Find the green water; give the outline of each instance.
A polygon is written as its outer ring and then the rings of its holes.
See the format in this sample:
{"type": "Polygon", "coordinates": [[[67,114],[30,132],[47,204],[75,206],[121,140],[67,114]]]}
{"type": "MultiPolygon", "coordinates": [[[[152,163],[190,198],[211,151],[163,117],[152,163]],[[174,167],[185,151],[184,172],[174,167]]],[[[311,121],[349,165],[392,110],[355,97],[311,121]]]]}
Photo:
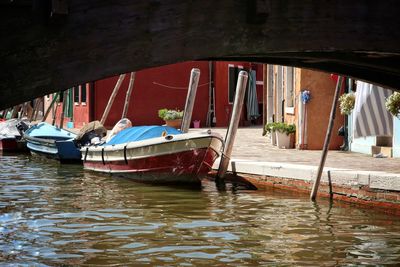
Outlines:
{"type": "Polygon", "coordinates": [[[246,266],[294,265],[325,266],[395,265],[400,263],[400,218],[336,202],[319,201],[317,205],[309,201],[307,197],[292,196],[281,192],[239,190],[228,184],[225,191],[217,190],[213,182],[204,182],[201,188],[180,188],[146,185],[126,180],[84,171],[81,166],[63,165],[50,161],[43,161],[24,155],[20,156],[0,156],[0,265],[21,266],[74,266],[78,265],[135,266],[246,266]]]}

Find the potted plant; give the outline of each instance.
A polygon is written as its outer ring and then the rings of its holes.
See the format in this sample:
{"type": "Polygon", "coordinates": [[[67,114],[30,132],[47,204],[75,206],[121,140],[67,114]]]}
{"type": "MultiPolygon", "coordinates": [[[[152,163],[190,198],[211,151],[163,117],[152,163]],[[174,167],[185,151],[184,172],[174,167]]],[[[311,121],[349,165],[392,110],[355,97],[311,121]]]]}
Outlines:
{"type": "Polygon", "coordinates": [[[355,97],[354,93],[348,93],[341,95],[339,99],[340,105],[339,103],[340,110],[342,115],[349,115],[354,108],[355,102],[355,97]]]}
{"type": "Polygon", "coordinates": [[[280,148],[291,148],[290,144],[291,136],[295,133],[296,129],[295,124],[289,124],[281,122],[276,124],[275,128],[277,145],[280,148]]]}
{"type": "Polygon", "coordinates": [[[400,94],[399,92],[395,92],[387,98],[385,104],[386,108],[393,116],[398,117],[399,117],[400,113],[400,94]]]}
{"type": "Polygon", "coordinates": [[[271,144],[275,146],[276,146],[276,135],[275,130],[276,132],[276,124],[278,123],[274,122],[270,122],[265,125],[265,132],[268,133],[271,139],[271,144]]]}
{"type": "Polygon", "coordinates": [[[168,109],[165,108],[158,110],[158,113],[159,117],[165,121],[166,125],[172,127],[176,128],[180,128],[183,116],[183,111],[180,111],[176,109],[168,109]]]}

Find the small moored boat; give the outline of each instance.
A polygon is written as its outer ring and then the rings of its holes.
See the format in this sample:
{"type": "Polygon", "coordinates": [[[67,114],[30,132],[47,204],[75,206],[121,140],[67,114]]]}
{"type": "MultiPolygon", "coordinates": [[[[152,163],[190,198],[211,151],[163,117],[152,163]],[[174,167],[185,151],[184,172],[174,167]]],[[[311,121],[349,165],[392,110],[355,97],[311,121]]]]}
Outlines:
{"type": "Polygon", "coordinates": [[[45,157],[67,162],[70,161],[80,161],[81,156],[80,151],[75,145],[74,141],[76,134],[66,130],[57,127],[52,125],[45,122],[42,122],[38,124],[33,126],[27,130],[24,134],[24,138],[27,142],[27,146],[31,153],[41,155],[45,157]]]}
{"type": "Polygon", "coordinates": [[[138,181],[156,183],[188,183],[199,182],[201,177],[207,174],[211,169],[214,162],[220,155],[221,148],[223,144],[223,139],[219,134],[208,131],[188,133],[184,133],[174,128],[166,126],[138,126],[125,129],[116,134],[110,141],[102,145],[94,146],[89,146],[81,148],[84,169],[100,172],[115,174],[134,179],[138,181]]]}
{"type": "Polygon", "coordinates": [[[22,131],[27,129],[29,122],[25,119],[12,119],[0,122],[0,151],[10,152],[25,151],[26,149],[26,145],[21,135],[22,131]],[[20,126],[21,130],[18,129],[20,126]]]}

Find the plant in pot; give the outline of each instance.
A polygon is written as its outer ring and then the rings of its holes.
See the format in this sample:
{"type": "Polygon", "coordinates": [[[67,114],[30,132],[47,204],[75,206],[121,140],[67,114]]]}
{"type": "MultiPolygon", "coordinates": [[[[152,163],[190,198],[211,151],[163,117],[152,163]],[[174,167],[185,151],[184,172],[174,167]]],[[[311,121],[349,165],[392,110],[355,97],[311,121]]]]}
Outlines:
{"type": "Polygon", "coordinates": [[[268,133],[271,139],[271,144],[275,146],[276,146],[276,135],[275,130],[276,132],[276,127],[277,123],[275,122],[270,122],[265,125],[265,132],[268,133]]]}
{"type": "Polygon", "coordinates": [[[390,112],[393,116],[398,117],[400,116],[400,94],[399,92],[395,92],[387,98],[385,104],[386,109],[390,112]]]}
{"type": "Polygon", "coordinates": [[[176,109],[167,109],[166,108],[158,110],[158,114],[160,118],[164,120],[167,126],[173,127],[176,128],[180,128],[183,116],[183,111],[180,111],[176,109]]]}
{"type": "Polygon", "coordinates": [[[354,93],[348,93],[341,95],[339,99],[339,104],[340,110],[342,115],[349,115],[352,111],[354,109],[355,101],[355,97],[354,93]]]}
{"type": "Polygon", "coordinates": [[[296,129],[295,124],[289,124],[281,122],[279,123],[277,123],[275,128],[277,145],[280,148],[290,148],[290,144],[291,136],[295,133],[296,129]]]}

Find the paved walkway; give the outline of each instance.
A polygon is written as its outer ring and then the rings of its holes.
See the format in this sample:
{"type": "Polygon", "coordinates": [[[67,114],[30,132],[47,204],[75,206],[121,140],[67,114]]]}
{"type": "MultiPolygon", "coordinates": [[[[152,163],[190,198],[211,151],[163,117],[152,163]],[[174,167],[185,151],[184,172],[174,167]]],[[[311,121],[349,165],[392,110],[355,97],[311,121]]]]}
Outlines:
{"type": "MultiPolygon", "coordinates": [[[[309,182],[313,182],[316,176],[322,152],[321,150],[316,151],[308,150],[286,149],[280,149],[270,144],[270,139],[262,135],[262,126],[255,127],[239,128],[237,133],[230,164],[228,170],[233,172],[251,174],[259,176],[261,181],[265,177],[273,177],[293,179],[309,182]]],[[[334,184],[341,186],[355,188],[362,188],[366,187],[371,189],[395,191],[400,191],[400,159],[388,158],[373,158],[372,156],[358,153],[338,151],[329,151],[328,155],[322,176],[321,181],[326,183],[330,180],[334,184]]],[[[225,136],[227,128],[214,128],[213,130],[225,136]]],[[[219,165],[219,160],[217,160],[212,168],[217,169],[219,165]]]]}
{"type": "MultiPolygon", "coordinates": [[[[239,128],[237,133],[233,150],[232,159],[249,160],[257,162],[275,162],[313,166],[318,167],[322,153],[322,150],[308,150],[286,149],[280,149],[275,146],[271,145],[269,138],[261,135],[263,130],[261,126],[255,127],[239,128]]],[[[336,151],[330,150],[328,154],[325,166],[334,168],[355,170],[362,171],[376,171],[400,174],[400,158],[373,158],[372,156],[358,153],[341,151],[336,151]]],[[[213,128],[213,130],[225,136],[227,128],[213,128]]]]}

